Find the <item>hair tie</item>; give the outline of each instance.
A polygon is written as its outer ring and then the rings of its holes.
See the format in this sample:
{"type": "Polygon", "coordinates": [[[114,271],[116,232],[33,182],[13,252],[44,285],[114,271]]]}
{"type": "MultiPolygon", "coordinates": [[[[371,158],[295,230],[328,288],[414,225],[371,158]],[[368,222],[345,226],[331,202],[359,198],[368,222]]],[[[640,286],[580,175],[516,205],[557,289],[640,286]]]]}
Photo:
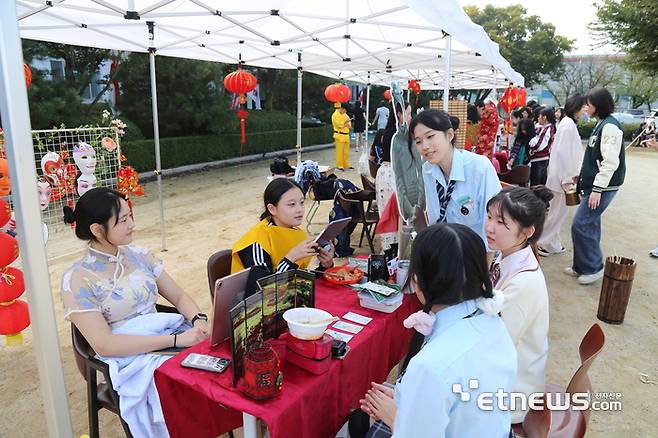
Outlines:
{"type": "Polygon", "coordinates": [[[500,313],[504,304],[505,299],[502,291],[494,289],[493,291],[493,297],[489,298],[481,297],[476,300],[476,306],[486,314],[490,315],[494,315],[500,313]]]}
{"type": "Polygon", "coordinates": [[[421,310],[416,312],[412,314],[403,321],[404,328],[413,328],[417,331],[425,336],[431,334],[434,324],[436,320],[436,315],[432,313],[427,313],[421,310]]]}

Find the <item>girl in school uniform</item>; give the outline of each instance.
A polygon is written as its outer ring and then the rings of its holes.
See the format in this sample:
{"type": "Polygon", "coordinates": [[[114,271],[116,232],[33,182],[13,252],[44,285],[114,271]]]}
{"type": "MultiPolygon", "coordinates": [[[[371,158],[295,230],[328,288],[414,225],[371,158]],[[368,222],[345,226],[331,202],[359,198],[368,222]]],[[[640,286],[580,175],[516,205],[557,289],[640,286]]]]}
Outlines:
{"type": "MultiPolygon", "coordinates": [[[[410,285],[423,305],[423,310],[411,315],[404,323],[406,327],[413,327],[417,332],[412,339],[404,370],[393,389],[382,385],[374,384],[361,402],[361,410],[375,421],[365,435],[370,438],[391,436],[420,438],[427,437],[488,437],[507,438],[510,434],[510,412],[495,405],[491,411],[480,410],[476,401],[480,393],[499,390],[510,391],[516,376],[516,353],[508,332],[498,314],[501,308],[500,295],[496,296],[492,289],[487,267],[485,246],[477,234],[468,227],[458,224],[435,224],[421,231],[413,242],[409,278],[410,285]],[[462,401],[465,393],[470,394],[470,401],[462,401]],[[455,393],[455,387],[461,388],[462,396],[455,393]]],[[[353,438],[360,436],[357,430],[354,414],[351,419],[350,434],[353,438]]]]}
{"type": "Polygon", "coordinates": [[[556,134],[555,117],[555,113],[553,109],[549,108],[544,108],[539,111],[538,119],[537,136],[530,140],[529,147],[529,159],[531,168],[530,185],[532,186],[546,183],[548,165],[551,152],[551,148],[556,134]]]}
{"type": "Polygon", "coordinates": [[[489,199],[499,192],[501,187],[496,171],[488,158],[468,151],[456,149],[451,142],[455,134],[449,115],[443,111],[430,109],[422,112],[414,117],[410,124],[409,148],[416,147],[421,156],[426,160],[422,167],[425,190],[427,217],[430,224],[443,222],[463,224],[472,229],[485,241],[484,224],[486,217],[486,205],[489,199]]]}
{"type": "MultiPolygon", "coordinates": [[[[490,274],[494,290],[502,291],[504,299],[501,315],[516,348],[518,360],[518,375],[513,391],[528,394],[545,391],[545,370],[548,353],[549,308],[547,288],[544,276],[530,245],[538,240],[541,235],[547,211],[552,194],[550,189],[542,186],[536,186],[531,189],[519,187],[505,189],[488,202],[488,217],[485,227],[489,248],[498,251],[490,268],[490,274]]],[[[521,423],[526,412],[518,408],[512,412],[512,423],[521,423]]]]}
{"type": "Polygon", "coordinates": [[[294,269],[307,267],[313,256],[317,256],[320,263],[320,270],[333,266],[334,249],[333,245],[327,250],[321,248],[300,228],[304,215],[304,195],[298,184],[285,178],[276,178],[269,183],[264,192],[264,204],[265,210],[262,214],[260,222],[253,227],[235,243],[232,249],[232,259],[231,272],[234,273],[253,266],[261,266],[273,273],[279,273],[294,269]]]}

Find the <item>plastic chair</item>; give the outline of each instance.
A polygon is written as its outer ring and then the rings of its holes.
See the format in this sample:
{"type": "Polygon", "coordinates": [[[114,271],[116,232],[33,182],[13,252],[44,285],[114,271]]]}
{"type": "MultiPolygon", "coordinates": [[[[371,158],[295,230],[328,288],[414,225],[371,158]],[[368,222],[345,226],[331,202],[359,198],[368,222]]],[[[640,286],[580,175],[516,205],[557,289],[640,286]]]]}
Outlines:
{"type": "MultiPolygon", "coordinates": [[[[103,408],[118,415],[123,429],[127,437],[133,438],[128,425],[120,416],[119,395],[113,388],[108,365],[95,357],[96,353],[78,329],[71,323],[72,344],[77,367],[87,383],[87,394],[88,410],[89,432],[90,438],[99,438],[98,411],[103,408]],[[105,380],[98,384],[97,375],[99,371],[105,380]]],[[[174,307],[156,304],[157,312],[176,313],[177,311],[174,307]]]]}
{"type": "Polygon", "coordinates": [[[362,245],[364,234],[367,238],[371,252],[375,253],[374,244],[374,232],[379,219],[378,213],[369,211],[364,207],[364,202],[368,200],[368,194],[363,190],[349,193],[338,192],[339,202],[345,213],[352,217],[350,223],[358,224],[362,224],[362,229],[359,242],[359,247],[363,246],[362,245]]]}
{"type": "Polygon", "coordinates": [[[513,168],[509,171],[505,173],[498,174],[498,179],[502,182],[514,185],[525,186],[527,185],[530,179],[530,166],[525,165],[521,165],[513,168]]]}
{"type": "MultiPolygon", "coordinates": [[[[604,347],[605,341],[605,336],[600,326],[594,323],[585,335],[582,340],[579,347],[579,353],[581,360],[581,364],[572,377],[566,389],[562,390],[559,386],[551,384],[546,384],[546,391],[549,395],[556,394],[592,393],[592,387],[588,376],[588,372],[593,362],[604,347]]],[[[585,434],[590,415],[590,410],[569,410],[552,411],[551,432],[549,436],[552,438],[582,438],[585,434]]]]}
{"type": "Polygon", "coordinates": [[[541,409],[534,410],[532,409],[527,412],[522,424],[517,424],[513,425],[513,430],[516,437],[535,438],[548,438],[550,433],[552,418],[552,413],[548,408],[546,400],[546,396],[542,400],[541,409]]]}
{"type": "Polygon", "coordinates": [[[214,300],[215,284],[218,279],[231,274],[232,250],[230,249],[224,249],[226,250],[221,250],[213,254],[208,258],[207,265],[207,271],[211,301],[212,303],[214,300]]]}

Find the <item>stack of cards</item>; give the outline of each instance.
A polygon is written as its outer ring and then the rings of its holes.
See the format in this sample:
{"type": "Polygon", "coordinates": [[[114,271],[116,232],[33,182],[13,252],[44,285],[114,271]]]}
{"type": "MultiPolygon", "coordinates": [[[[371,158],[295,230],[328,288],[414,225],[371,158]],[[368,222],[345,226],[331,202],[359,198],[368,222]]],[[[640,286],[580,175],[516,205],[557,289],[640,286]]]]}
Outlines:
{"type": "Polygon", "coordinates": [[[335,322],[331,328],[324,332],[333,337],[334,339],[348,342],[352,339],[354,335],[359,333],[364,327],[366,325],[372,321],[372,318],[367,317],[353,312],[347,312],[342,318],[349,321],[355,322],[356,324],[350,322],[340,321],[335,322]],[[335,331],[340,329],[342,332],[335,331]],[[346,332],[348,333],[341,333],[346,332]]]}

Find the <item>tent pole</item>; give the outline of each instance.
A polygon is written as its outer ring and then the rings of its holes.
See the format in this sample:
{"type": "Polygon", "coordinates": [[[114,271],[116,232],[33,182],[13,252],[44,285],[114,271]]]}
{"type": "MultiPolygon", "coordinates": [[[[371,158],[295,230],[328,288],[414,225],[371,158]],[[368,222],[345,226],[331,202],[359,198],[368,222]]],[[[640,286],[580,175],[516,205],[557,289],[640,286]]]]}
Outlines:
{"type": "MultiPolygon", "coordinates": [[[[155,57],[156,48],[152,46],[149,49],[150,84],[151,86],[152,112],[154,137],[155,151],[155,161],[156,167],[155,172],[157,179],[158,196],[160,213],[161,251],[167,251],[163,200],[162,187],[161,162],[159,126],[158,118],[157,95],[155,57]]],[[[152,45],[154,36],[153,29],[153,22],[146,22],[149,27],[150,41],[152,45]]]]}
{"type": "Polygon", "coordinates": [[[492,66],[493,78],[493,86],[492,95],[495,100],[497,100],[498,99],[497,94],[497,73],[496,68],[492,66]]]}
{"type": "Polygon", "coordinates": [[[443,110],[447,112],[448,110],[449,93],[450,87],[450,80],[451,58],[451,35],[446,34],[444,72],[444,79],[443,102],[443,110]]]}
{"type": "Polygon", "coordinates": [[[34,350],[39,374],[40,386],[49,437],[69,437],[73,436],[67,393],[65,385],[52,292],[48,272],[47,255],[43,239],[41,218],[36,187],[37,174],[32,145],[31,130],[27,95],[22,64],[23,57],[19,35],[15,2],[0,2],[0,109],[4,124],[7,157],[10,170],[14,208],[28,303],[30,315],[34,350]]]}
{"type": "Polygon", "coordinates": [[[366,100],[366,106],[365,115],[366,119],[365,142],[365,147],[367,151],[369,143],[368,141],[369,125],[369,115],[370,93],[371,86],[370,77],[370,72],[368,71],[367,77],[366,100]]]}
{"type": "Polygon", "coordinates": [[[297,83],[297,131],[296,136],[297,162],[297,166],[301,166],[302,139],[302,84],[303,68],[301,62],[301,53],[298,53],[297,83]]]}

